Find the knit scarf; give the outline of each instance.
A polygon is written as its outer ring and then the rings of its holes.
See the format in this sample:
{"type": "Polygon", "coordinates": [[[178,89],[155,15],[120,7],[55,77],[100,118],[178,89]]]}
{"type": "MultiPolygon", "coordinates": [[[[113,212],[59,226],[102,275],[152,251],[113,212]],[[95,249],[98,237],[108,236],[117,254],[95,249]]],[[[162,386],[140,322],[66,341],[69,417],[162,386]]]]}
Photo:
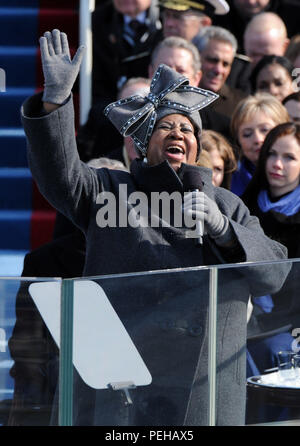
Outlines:
{"type": "MultiPolygon", "coordinates": [[[[289,216],[296,214],[300,208],[300,185],[289,193],[285,195],[278,200],[273,203],[270,199],[267,190],[260,190],[258,197],[258,205],[262,212],[266,212],[273,211],[289,216]]],[[[272,297],[269,295],[265,295],[253,299],[255,304],[257,304],[264,312],[268,313],[272,312],[274,305],[272,297]]]]}
{"type": "Polygon", "coordinates": [[[260,191],[258,197],[258,205],[262,212],[274,211],[285,215],[290,216],[296,214],[300,209],[300,185],[289,193],[280,198],[278,201],[272,202],[269,197],[268,193],[265,189],[260,191]]]}

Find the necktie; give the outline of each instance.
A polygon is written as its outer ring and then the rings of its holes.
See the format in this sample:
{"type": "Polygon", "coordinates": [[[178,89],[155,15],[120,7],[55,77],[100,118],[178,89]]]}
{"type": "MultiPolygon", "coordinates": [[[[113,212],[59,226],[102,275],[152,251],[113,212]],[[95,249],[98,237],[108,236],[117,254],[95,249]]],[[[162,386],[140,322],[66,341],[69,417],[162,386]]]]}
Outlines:
{"type": "Polygon", "coordinates": [[[130,28],[133,32],[133,36],[135,41],[139,41],[142,36],[146,31],[147,29],[146,25],[142,23],[137,20],[134,19],[129,22],[129,26],[130,28]]]}

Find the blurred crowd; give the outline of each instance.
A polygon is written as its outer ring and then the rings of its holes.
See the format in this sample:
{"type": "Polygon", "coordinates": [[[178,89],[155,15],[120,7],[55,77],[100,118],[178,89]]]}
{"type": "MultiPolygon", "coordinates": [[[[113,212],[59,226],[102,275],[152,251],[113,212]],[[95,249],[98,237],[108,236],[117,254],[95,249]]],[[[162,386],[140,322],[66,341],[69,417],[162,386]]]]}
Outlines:
{"type": "MultiPolygon", "coordinates": [[[[212,184],[231,190],[243,200],[252,214],[257,216],[265,234],[287,246],[289,258],[300,258],[300,91],[300,35],[299,30],[300,2],[295,0],[147,0],[108,0],[97,2],[92,18],[93,54],[92,89],[92,103],[87,122],[77,130],[77,146],[81,160],[90,164],[100,157],[100,165],[129,170],[133,159],[141,156],[136,150],[130,137],[122,138],[102,112],[110,102],[137,94],[145,96],[150,92],[150,80],[160,63],[167,65],[188,78],[190,85],[218,93],[218,100],[200,112],[202,123],[202,152],[197,163],[212,170],[212,184]]],[[[300,306],[295,266],[291,271],[283,289],[275,296],[263,296],[250,300],[248,322],[248,376],[260,374],[276,365],[276,355],[279,350],[290,350],[292,339],[292,330],[300,325],[300,306]]],[[[26,256],[23,276],[37,276],[36,267],[45,264],[40,259],[53,253],[53,270],[41,271],[39,275],[68,277],[81,276],[85,252],[84,237],[58,213],[54,243],[26,256]],[[61,246],[71,246],[72,270],[65,268],[69,261],[57,262],[61,246]],[[74,254],[74,239],[78,245],[78,260],[74,254]]],[[[64,249],[64,255],[68,258],[68,250],[64,249]]],[[[29,311],[28,322],[33,317],[29,311]]]]}
{"type": "MultiPolygon", "coordinates": [[[[287,246],[289,258],[299,258],[300,204],[299,182],[300,176],[300,35],[297,21],[300,13],[300,3],[296,0],[232,0],[225,1],[177,0],[109,0],[104,3],[99,2],[93,14],[93,102],[88,121],[78,132],[78,150],[83,161],[102,156],[119,159],[128,169],[133,158],[138,156],[128,138],[124,141],[103,115],[103,109],[109,103],[130,94],[139,94],[149,88],[149,80],[161,62],[168,65],[188,78],[191,85],[216,92],[220,97],[214,103],[200,112],[202,120],[202,151],[198,164],[212,169],[213,185],[227,188],[242,198],[252,214],[257,215],[266,234],[287,246]]],[[[300,305],[297,301],[298,288],[295,282],[295,273],[291,272],[284,290],[276,296],[264,296],[252,300],[248,326],[248,377],[277,365],[276,355],[279,350],[289,350],[293,339],[291,335],[292,329],[300,326],[300,305]]]]}

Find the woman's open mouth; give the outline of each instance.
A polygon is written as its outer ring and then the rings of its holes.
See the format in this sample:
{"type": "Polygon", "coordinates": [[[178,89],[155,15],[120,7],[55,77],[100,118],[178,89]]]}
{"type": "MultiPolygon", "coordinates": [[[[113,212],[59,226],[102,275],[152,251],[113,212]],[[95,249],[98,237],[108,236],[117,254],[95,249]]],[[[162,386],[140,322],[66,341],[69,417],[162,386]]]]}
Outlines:
{"type": "Polygon", "coordinates": [[[183,148],[179,146],[173,145],[175,146],[169,146],[165,151],[167,158],[178,160],[182,160],[184,158],[185,154],[185,152],[183,148]]]}

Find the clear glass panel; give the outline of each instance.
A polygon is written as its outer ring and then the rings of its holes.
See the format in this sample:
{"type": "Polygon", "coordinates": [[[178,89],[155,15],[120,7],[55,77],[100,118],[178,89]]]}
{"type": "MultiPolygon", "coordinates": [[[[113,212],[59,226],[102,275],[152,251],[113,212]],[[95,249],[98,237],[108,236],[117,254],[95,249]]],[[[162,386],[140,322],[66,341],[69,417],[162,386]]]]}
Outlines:
{"type": "Polygon", "coordinates": [[[225,425],[295,423],[299,415],[299,384],[266,384],[271,377],[265,369],[277,367],[277,349],[297,350],[297,337],[300,333],[300,308],[298,300],[299,260],[295,260],[292,265],[291,261],[227,265],[107,277],[89,278],[74,281],[73,365],[72,425],[136,426],[225,425]],[[269,299],[256,299],[270,294],[273,304],[272,312],[259,317],[258,306],[269,299]],[[254,344],[261,338],[266,341],[265,352],[260,344],[254,344]],[[252,315],[247,325],[247,317],[250,313],[249,301],[253,304],[252,315]],[[258,333],[253,329],[258,323],[258,333]]]}
{"type": "Polygon", "coordinates": [[[295,259],[291,261],[247,263],[249,264],[220,265],[216,268],[218,283],[217,287],[216,360],[216,405],[215,420],[217,425],[260,424],[278,424],[299,425],[300,411],[300,382],[293,360],[288,378],[282,379],[282,374],[278,368],[278,352],[283,350],[291,352],[292,358],[300,349],[300,302],[299,298],[300,284],[300,259],[295,259]]]}
{"type": "Polygon", "coordinates": [[[73,358],[75,366],[73,380],[73,425],[133,426],[175,426],[193,423],[205,425],[209,424],[208,389],[208,325],[209,279],[210,271],[208,268],[166,271],[162,272],[93,278],[74,281],[74,305],[73,358]]]}
{"type": "MultiPolygon", "coordinates": [[[[300,350],[300,259],[295,259],[289,265],[291,269],[281,288],[269,294],[267,293],[262,297],[252,298],[253,308],[251,317],[248,323],[247,338],[247,403],[246,424],[255,424],[299,425],[300,413],[300,370],[294,357],[300,350]],[[279,351],[289,351],[290,364],[286,363],[279,367],[279,351]]],[[[272,268],[267,276],[270,281],[272,276],[275,284],[277,280],[272,268]]],[[[277,271],[278,277],[280,277],[280,271],[277,271]]]]}
{"type": "Polygon", "coordinates": [[[38,279],[33,290],[49,303],[48,307],[36,309],[32,301],[34,294],[28,295],[28,286],[33,280],[2,280],[0,357],[1,361],[1,423],[13,425],[94,425],[117,426],[176,426],[260,424],[297,424],[300,414],[300,386],[296,375],[299,371],[292,367],[293,376],[283,381],[277,367],[277,353],[281,350],[289,350],[296,354],[300,349],[300,303],[298,290],[300,259],[294,261],[225,265],[133,274],[96,277],[58,281],[38,279]]]}
{"type": "MultiPolygon", "coordinates": [[[[0,302],[0,422],[1,426],[34,425],[50,425],[59,372],[59,354],[58,349],[40,313],[48,299],[47,293],[38,293],[34,287],[45,281],[55,284],[59,295],[61,284],[60,280],[48,279],[29,279],[8,277],[10,278],[0,278],[1,297],[0,302]],[[29,291],[29,287],[33,291],[33,296],[29,291]]],[[[57,314],[58,326],[60,323],[60,309],[57,314]]]]}

